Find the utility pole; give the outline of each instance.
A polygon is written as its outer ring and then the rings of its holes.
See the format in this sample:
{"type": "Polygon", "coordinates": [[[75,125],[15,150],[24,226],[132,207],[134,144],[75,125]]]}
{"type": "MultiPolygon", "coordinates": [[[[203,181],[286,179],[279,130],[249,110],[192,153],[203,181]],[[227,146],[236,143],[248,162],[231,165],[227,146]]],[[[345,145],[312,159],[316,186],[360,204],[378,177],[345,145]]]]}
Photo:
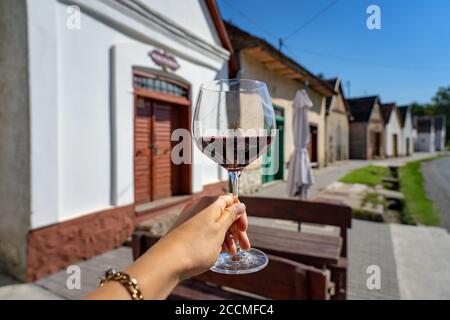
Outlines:
{"type": "Polygon", "coordinates": [[[347,93],[347,97],[350,98],[351,96],[351,84],[350,80],[348,80],[346,81],[347,93]]]}
{"type": "Polygon", "coordinates": [[[277,49],[281,52],[283,44],[284,44],[283,41],[284,40],[280,37],[278,40],[279,49],[277,49]]]}

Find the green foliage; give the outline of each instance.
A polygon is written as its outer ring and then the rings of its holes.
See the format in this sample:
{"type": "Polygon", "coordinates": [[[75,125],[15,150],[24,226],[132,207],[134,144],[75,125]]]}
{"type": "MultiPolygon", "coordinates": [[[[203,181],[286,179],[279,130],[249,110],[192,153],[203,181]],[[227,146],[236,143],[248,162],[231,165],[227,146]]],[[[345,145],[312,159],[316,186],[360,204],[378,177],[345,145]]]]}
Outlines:
{"type": "Polygon", "coordinates": [[[381,216],[374,213],[365,211],[359,208],[353,208],[352,211],[352,216],[357,219],[370,221],[379,222],[383,222],[382,218],[381,216]]]}
{"type": "Polygon", "coordinates": [[[427,195],[424,184],[424,180],[420,169],[423,162],[433,160],[431,159],[424,160],[409,162],[404,166],[400,168],[400,173],[401,191],[405,198],[405,205],[400,217],[403,222],[411,224],[413,221],[419,223],[427,225],[438,226],[440,225],[440,218],[437,211],[432,202],[427,195]]]}
{"type": "Polygon", "coordinates": [[[377,193],[373,192],[369,192],[367,193],[366,193],[361,201],[361,207],[363,207],[367,204],[369,204],[373,207],[372,208],[378,207],[376,206],[381,205],[385,208],[387,207],[387,203],[384,197],[378,195],[377,193]]]}
{"type": "Polygon", "coordinates": [[[411,225],[415,225],[417,224],[413,217],[412,216],[406,208],[407,207],[402,207],[404,208],[400,211],[399,212],[399,218],[401,223],[404,224],[411,225]]]}
{"type": "Polygon", "coordinates": [[[340,182],[349,183],[356,183],[369,185],[374,186],[378,185],[382,183],[381,179],[385,176],[389,176],[390,174],[388,167],[383,167],[371,165],[364,167],[354,170],[350,172],[339,180],[340,182]]]}

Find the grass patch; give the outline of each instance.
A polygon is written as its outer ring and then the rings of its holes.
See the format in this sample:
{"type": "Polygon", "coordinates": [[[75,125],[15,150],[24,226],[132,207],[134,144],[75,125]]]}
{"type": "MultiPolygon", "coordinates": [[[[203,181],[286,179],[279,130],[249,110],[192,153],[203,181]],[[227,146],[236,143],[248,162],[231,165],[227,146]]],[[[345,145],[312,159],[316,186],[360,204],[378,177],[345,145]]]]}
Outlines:
{"type": "Polygon", "coordinates": [[[382,177],[389,176],[390,172],[388,168],[379,166],[370,165],[368,166],[353,170],[339,180],[340,182],[347,183],[356,183],[363,184],[371,186],[375,186],[381,184],[382,177]]]}
{"type": "Polygon", "coordinates": [[[383,222],[382,218],[381,216],[374,213],[365,211],[360,208],[353,208],[352,210],[352,214],[353,218],[360,219],[358,220],[363,220],[377,222],[383,222]]]}
{"type": "Polygon", "coordinates": [[[423,162],[431,161],[441,157],[431,158],[417,161],[409,162],[404,166],[400,168],[400,187],[405,199],[404,208],[400,214],[400,217],[403,223],[420,223],[426,225],[439,226],[441,222],[439,215],[432,201],[428,196],[425,189],[423,176],[420,169],[423,162]]]}
{"type": "Polygon", "coordinates": [[[367,204],[371,205],[372,208],[376,208],[378,205],[382,205],[384,209],[385,208],[387,207],[387,203],[384,197],[378,195],[377,193],[373,192],[367,192],[361,201],[361,207],[363,207],[367,205],[367,204]]]}

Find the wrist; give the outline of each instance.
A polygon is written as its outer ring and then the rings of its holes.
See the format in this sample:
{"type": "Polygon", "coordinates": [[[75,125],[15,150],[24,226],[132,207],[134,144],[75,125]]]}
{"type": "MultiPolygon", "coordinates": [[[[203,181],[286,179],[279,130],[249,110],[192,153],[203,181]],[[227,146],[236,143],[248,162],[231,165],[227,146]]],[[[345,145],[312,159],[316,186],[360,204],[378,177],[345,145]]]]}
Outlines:
{"type": "Polygon", "coordinates": [[[159,261],[160,265],[164,267],[165,271],[171,278],[175,279],[179,282],[183,280],[183,275],[187,268],[188,268],[189,264],[186,258],[186,252],[180,246],[169,241],[163,238],[152,247],[145,255],[149,255],[148,260],[156,259],[159,261]]]}
{"type": "Polygon", "coordinates": [[[182,279],[183,266],[178,263],[178,259],[176,251],[161,241],[156,244],[136,261],[130,268],[126,270],[130,275],[137,280],[145,299],[165,299],[175,287],[182,279]]]}

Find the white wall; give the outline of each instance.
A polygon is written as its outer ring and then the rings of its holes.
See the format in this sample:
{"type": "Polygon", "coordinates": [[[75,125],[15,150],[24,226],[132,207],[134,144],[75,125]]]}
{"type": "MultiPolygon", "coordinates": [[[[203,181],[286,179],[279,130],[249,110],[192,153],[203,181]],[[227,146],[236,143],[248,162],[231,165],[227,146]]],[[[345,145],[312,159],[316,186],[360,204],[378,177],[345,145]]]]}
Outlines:
{"type": "Polygon", "coordinates": [[[409,108],[408,110],[405,117],[405,122],[403,127],[401,130],[401,136],[402,142],[400,152],[401,155],[406,155],[407,151],[407,140],[409,137],[409,151],[411,155],[414,151],[414,140],[412,122],[411,110],[409,108]]]}
{"type": "Polygon", "coordinates": [[[435,142],[435,136],[434,132],[430,132],[432,133],[418,133],[417,135],[416,146],[415,151],[424,152],[434,152],[435,150],[435,145],[434,140],[435,142]]]}
{"type": "Polygon", "coordinates": [[[398,114],[395,109],[391,112],[389,120],[385,127],[385,130],[386,134],[385,136],[386,142],[385,144],[386,156],[389,157],[393,156],[393,137],[395,133],[397,136],[397,150],[399,154],[400,154],[404,144],[401,138],[401,131],[400,120],[398,116],[398,114]]]}
{"type": "MultiPolygon", "coordinates": [[[[163,48],[173,53],[181,66],[176,74],[186,79],[192,86],[192,96],[195,101],[200,82],[227,76],[227,53],[217,45],[207,55],[193,46],[186,47],[175,39],[171,38],[101,2],[83,1],[71,1],[81,6],[81,30],[70,30],[66,28],[66,3],[49,0],[34,1],[28,0],[29,27],[32,140],[32,228],[40,227],[110,207],[129,204],[134,202],[133,177],[133,99],[131,75],[131,65],[137,65],[153,68],[158,68],[147,55],[154,48],[163,48]],[[111,91],[113,83],[116,91],[111,91]],[[112,117],[115,111],[118,117],[112,117]]],[[[200,191],[203,185],[221,180],[221,170],[209,160],[202,166],[203,155],[194,147],[193,158],[197,164],[193,166],[192,192],[200,191]]],[[[185,12],[173,11],[177,16],[185,16],[185,12]]],[[[175,15],[172,20],[179,20],[175,15]]]]}
{"type": "MultiPolygon", "coordinates": [[[[436,131],[435,138],[435,150],[438,151],[443,151],[445,148],[445,129],[443,130],[436,131]]],[[[445,126],[445,123],[444,124],[445,126]]]]}
{"type": "Polygon", "coordinates": [[[27,1],[28,25],[29,74],[31,137],[31,227],[37,227],[58,221],[60,199],[59,162],[59,134],[58,121],[60,114],[58,103],[59,91],[59,85],[57,67],[59,63],[57,41],[56,2],[47,0],[41,1],[31,1],[27,1]]]}
{"type": "Polygon", "coordinates": [[[189,31],[195,34],[210,43],[219,43],[219,38],[215,28],[210,18],[210,15],[204,0],[140,0],[141,2],[162,15],[172,18],[175,23],[182,26],[189,26],[189,31]]]}

